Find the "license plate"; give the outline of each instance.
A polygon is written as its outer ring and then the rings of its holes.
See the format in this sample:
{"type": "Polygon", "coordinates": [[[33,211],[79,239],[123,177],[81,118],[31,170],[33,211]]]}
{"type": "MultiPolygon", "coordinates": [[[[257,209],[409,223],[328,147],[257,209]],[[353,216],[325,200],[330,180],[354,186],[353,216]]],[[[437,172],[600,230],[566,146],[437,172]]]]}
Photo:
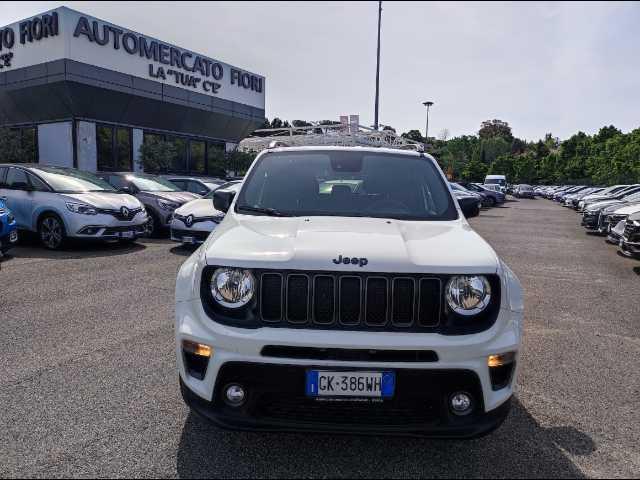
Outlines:
{"type": "Polygon", "coordinates": [[[306,381],[306,395],[313,397],[359,397],[388,398],[393,397],[395,389],[395,372],[337,371],[324,371],[312,370],[307,372],[306,381]]]}
{"type": "Polygon", "coordinates": [[[15,230],[10,233],[9,241],[12,243],[14,243],[18,241],[18,234],[17,230],[15,230]]]}
{"type": "Polygon", "coordinates": [[[119,233],[120,238],[129,239],[135,238],[134,237],[134,232],[132,231],[123,231],[119,233]]]}
{"type": "Polygon", "coordinates": [[[195,238],[191,236],[184,236],[183,239],[183,243],[188,244],[194,244],[195,242],[195,238]]]}

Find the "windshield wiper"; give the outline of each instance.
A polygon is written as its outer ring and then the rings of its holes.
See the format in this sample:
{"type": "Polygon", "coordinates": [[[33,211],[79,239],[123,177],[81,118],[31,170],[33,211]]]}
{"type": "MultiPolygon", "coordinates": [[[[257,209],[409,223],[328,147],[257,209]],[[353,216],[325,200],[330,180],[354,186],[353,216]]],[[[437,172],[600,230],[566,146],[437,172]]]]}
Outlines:
{"type": "Polygon", "coordinates": [[[290,214],[283,212],[273,208],[254,207],[247,205],[239,205],[236,209],[249,212],[261,213],[268,216],[285,217],[291,216],[290,214]]]}

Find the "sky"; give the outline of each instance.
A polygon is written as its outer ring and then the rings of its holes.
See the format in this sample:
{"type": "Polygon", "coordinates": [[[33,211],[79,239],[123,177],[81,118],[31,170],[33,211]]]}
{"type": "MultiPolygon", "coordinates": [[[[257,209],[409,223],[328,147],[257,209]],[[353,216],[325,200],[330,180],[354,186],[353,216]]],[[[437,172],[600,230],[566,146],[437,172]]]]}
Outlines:
{"type": "MultiPolygon", "coordinates": [[[[429,135],[438,137],[445,128],[453,136],[477,133],[482,120],[497,118],[509,122],[516,136],[533,141],[549,133],[564,139],[580,130],[590,134],[611,123],[625,132],[640,127],[640,58],[637,52],[640,41],[640,3],[521,3],[383,2],[380,89],[380,123],[394,127],[399,133],[418,128],[424,135],[426,111],[421,102],[428,100],[436,102],[431,109],[429,135]]],[[[1,2],[0,25],[5,25],[62,5],[266,76],[266,114],[268,118],[316,120],[337,119],[342,114],[360,114],[361,124],[372,125],[374,116],[377,20],[377,1],[333,3],[329,2],[17,2],[1,2]]]]}

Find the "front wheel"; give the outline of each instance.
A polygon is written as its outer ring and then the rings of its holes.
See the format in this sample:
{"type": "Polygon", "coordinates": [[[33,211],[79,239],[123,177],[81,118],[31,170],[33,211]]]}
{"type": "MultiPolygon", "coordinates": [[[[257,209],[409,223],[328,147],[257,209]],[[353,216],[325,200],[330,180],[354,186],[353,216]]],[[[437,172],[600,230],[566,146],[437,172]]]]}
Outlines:
{"type": "Polygon", "coordinates": [[[488,207],[494,207],[496,204],[496,200],[492,197],[488,197],[487,202],[486,202],[488,207]]]}
{"type": "Polygon", "coordinates": [[[57,215],[49,214],[43,217],[40,221],[38,231],[40,240],[45,248],[53,250],[58,250],[64,245],[66,238],[66,234],[62,220],[57,215]]]}

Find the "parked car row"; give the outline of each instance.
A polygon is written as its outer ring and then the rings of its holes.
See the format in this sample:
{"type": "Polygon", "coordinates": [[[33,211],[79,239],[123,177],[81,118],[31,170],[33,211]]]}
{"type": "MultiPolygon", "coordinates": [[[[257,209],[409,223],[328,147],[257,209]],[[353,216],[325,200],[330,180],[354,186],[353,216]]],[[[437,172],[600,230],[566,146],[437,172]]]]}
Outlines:
{"type": "MultiPolygon", "coordinates": [[[[95,174],[71,168],[44,166],[36,164],[0,164],[0,251],[5,251],[18,241],[17,229],[36,233],[40,241],[47,249],[61,249],[69,239],[132,242],[142,236],[157,236],[167,233],[173,224],[175,211],[190,202],[199,200],[221,186],[228,185],[223,179],[197,178],[172,176],[164,177],[140,173],[124,172],[107,172],[95,174]],[[186,188],[198,192],[182,190],[186,188]]],[[[214,209],[211,196],[192,213],[188,207],[181,211],[187,229],[201,222],[201,218],[217,218],[222,214],[214,209]]],[[[207,227],[213,229],[215,223],[206,223],[198,228],[197,239],[207,238],[204,233],[207,227]]],[[[171,235],[174,240],[189,243],[199,243],[186,235],[181,236],[171,235]]]]}
{"type": "Polygon", "coordinates": [[[543,187],[540,193],[547,198],[557,202],[568,208],[572,208],[582,214],[581,225],[587,230],[600,235],[606,236],[606,241],[619,246],[621,253],[629,257],[640,258],[640,184],[634,184],[628,185],[623,184],[606,187],[580,186],[565,186],[543,187]]]}
{"type": "Polygon", "coordinates": [[[505,202],[505,194],[498,190],[487,189],[484,185],[466,182],[450,182],[453,193],[466,217],[478,216],[482,207],[493,207],[501,204],[505,202]]]}

